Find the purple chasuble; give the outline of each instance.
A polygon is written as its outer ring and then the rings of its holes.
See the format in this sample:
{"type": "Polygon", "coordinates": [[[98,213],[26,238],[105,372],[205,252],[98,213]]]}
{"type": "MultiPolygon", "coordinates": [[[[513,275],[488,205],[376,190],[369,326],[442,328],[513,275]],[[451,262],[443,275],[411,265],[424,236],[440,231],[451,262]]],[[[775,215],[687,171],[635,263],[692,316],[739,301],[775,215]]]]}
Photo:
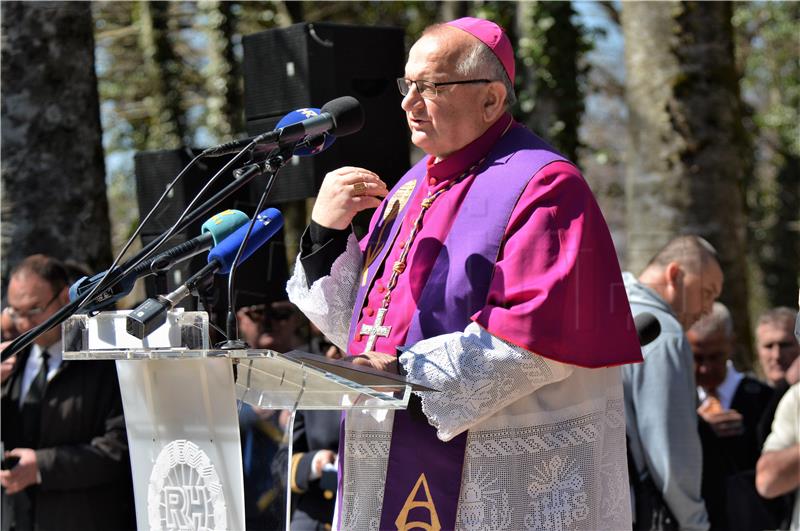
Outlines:
{"type": "MultiPolygon", "coordinates": [[[[495,144],[477,171],[477,176],[460,208],[487,210],[486,205],[492,205],[477,227],[470,216],[456,216],[420,296],[407,333],[405,344],[447,333],[462,331],[469,323],[471,317],[485,306],[495,263],[512,210],[529,181],[541,168],[554,161],[566,159],[526,129],[515,125],[495,144]]],[[[439,525],[440,529],[451,529],[455,526],[467,432],[445,443],[437,438],[435,429],[422,418],[413,416],[406,411],[395,411],[394,421],[381,518],[380,529],[393,529],[416,522],[439,525]]],[[[357,334],[356,328],[364,301],[402,224],[405,209],[396,216],[388,216],[390,226],[382,226],[383,215],[378,216],[369,238],[372,243],[379,238],[387,240],[379,256],[372,258],[367,270],[367,277],[360,287],[350,333],[351,343],[357,334]]],[[[420,182],[425,175],[426,163],[424,159],[412,168],[400,181],[393,192],[412,180],[420,182]]]]}

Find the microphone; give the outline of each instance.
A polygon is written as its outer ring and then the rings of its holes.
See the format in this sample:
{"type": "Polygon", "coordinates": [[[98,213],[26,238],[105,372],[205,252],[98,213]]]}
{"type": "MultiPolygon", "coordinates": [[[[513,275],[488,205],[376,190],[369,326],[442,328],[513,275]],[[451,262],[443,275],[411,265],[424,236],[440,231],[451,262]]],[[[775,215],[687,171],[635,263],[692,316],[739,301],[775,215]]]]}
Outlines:
{"type": "Polygon", "coordinates": [[[193,291],[201,281],[212,274],[226,274],[230,271],[239,248],[246,237],[247,242],[242,252],[240,263],[246,260],[279,231],[283,225],[283,215],[276,208],[268,208],[257,215],[253,229],[248,236],[249,224],[242,226],[211,249],[208,256],[208,264],[171,293],[148,299],[130,312],[126,319],[126,331],[141,340],[166,322],[166,312],[172,309],[193,291]]]}
{"type": "MultiPolygon", "coordinates": [[[[314,137],[308,137],[303,144],[299,144],[294,151],[294,155],[301,156],[308,156],[315,155],[329,148],[334,142],[336,138],[331,132],[326,132],[314,137]]],[[[292,111],[284,116],[275,126],[276,129],[281,129],[296,123],[302,123],[304,120],[320,116],[323,110],[314,108],[304,108],[292,111]]]]}
{"type": "Polygon", "coordinates": [[[634,321],[635,326],[639,342],[641,347],[648,345],[660,335],[661,330],[660,323],[654,315],[648,312],[644,312],[635,316],[634,321]]]}
{"type": "MultiPolygon", "coordinates": [[[[248,139],[234,141],[207,149],[200,155],[214,157],[237,153],[248,147],[251,143],[255,143],[260,151],[266,151],[294,143],[308,143],[320,136],[325,135],[345,136],[357,132],[364,126],[364,112],[358,100],[350,96],[343,96],[330,101],[323,106],[319,114],[294,121],[308,111],[315,111],[315,109],[299,109],[284,116],[274,130],[248,139]]],[[[329,147],[325,145],[322,149],[329,147]]]]}
{"type": "MultiPolygon", "coordinates": [[[[96,294],[90,303],[85,306],[86,311],[96,310],[118,300],[131,292],[136,280],[140,277],[165,271],[177,263],[190,258],[213,247],[235,231],[249,222],[248,216],[241,211],[229,209],[214,215],[201,226],[201,235],[175,246],[136,266],[129,275],[113,286],[96,294]]],[[[83,277],[71,285],[69,291],[70,301],[74,301],[92,290],[106,275],[107,270],[90,277],[83,277]]]]}

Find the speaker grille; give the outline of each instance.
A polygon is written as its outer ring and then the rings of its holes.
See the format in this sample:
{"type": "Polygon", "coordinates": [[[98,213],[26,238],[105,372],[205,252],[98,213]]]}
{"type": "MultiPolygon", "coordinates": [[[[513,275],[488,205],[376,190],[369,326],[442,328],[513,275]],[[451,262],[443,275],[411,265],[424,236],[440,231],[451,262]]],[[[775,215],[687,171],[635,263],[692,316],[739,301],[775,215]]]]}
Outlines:
{"type": "MultiPolygon", "coordinates": [[[[237,270],[235,288],[237,306],[260,303],[285,299],[285,286],[288,276],[282,230],[273,239],[255,253],[237,270]]],[[[151,209],[168,184],[200,150],[187,149],[178,150],[146,151],[138,153],[134,156],[138,203],[141,219],[151,209]]],[[[203,159],[182,177],[157,213],[146,226],[141,236],[143,245],[148,244],[175,222],[180,214],[214,174],[225,165],[228,158],[221,157],[212,159],[203,159]]],[[[229,208],[240,209],[252,218],[258,199],[263,191],[264,179],[255,180],[217,206],[206,216],[169,240],[163,248],[171,247],[199,235],[202,223],[216,213],[229,208]]],[[[158,285],[154,277],[148,277],[145,282],[146,296],[151,297],[173,290],[207,263],[207,253],[202,254],[176,265],[166,275],[166,282],[158,285]]],[[[212,318],[223,313],[227,303],[227,277],[219,276],[214,279],[210,302],[212,318]]],[[[231,174],[225,174],[202,196],[205,200],[231,182],[231,174]]],[[[181,306],[192,309],[195,303],[188,298],[181,306]]]]}
{"type": "Polygon", "coordinates": [[[252,136],[271,130],[280,118],[292,110],[303,107],[321,107],[333,98],[349,95],[359,99],[365,113],[365,127],[357,133],[340,138],[323,154],[294,160],[281,171],[272,199],[277,202],[315,196],[326,173],[344,165],[362,166],[376,172],[391,186],[409,167],[409,136],[400,103],[401,99],[394,80],[404,72],[404,33],[402,29],[389,27],[368,27],[328,23],[305,23],[266,31],[244,37],[244,67],[247,132],[252,136]]]}

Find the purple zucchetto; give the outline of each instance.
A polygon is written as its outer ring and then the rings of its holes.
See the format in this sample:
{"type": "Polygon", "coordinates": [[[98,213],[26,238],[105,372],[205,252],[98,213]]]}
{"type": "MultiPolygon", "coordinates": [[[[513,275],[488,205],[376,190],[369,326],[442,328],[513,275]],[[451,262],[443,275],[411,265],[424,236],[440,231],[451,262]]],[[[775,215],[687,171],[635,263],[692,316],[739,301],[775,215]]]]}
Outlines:
{"type": "Polygon", "coordinates": [[[501,26],[489,20],[471,17],[464,17],[448,22],[444,23],[444,25],[457,28],[471,34],[489,47],[502,64],[513,86],[515,75],[515,65],[513,48],[509,39],[501,26]]]}

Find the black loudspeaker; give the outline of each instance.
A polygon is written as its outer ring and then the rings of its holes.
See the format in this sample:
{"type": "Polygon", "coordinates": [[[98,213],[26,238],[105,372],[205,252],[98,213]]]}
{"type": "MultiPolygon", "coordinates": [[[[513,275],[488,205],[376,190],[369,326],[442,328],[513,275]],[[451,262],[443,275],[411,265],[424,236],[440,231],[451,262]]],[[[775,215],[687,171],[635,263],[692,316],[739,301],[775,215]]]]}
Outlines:
{"type": "MultiPolygon", "coordinates": [[[[238,268],[235,279],[235,298],[237,307],[285,299],[285,285],[288,275],[283,235],[282,230],[238,268]]],[[[134,161],[140,219],[144,219],[168,185],[199,151],[186,148],[181,150],[146,151],[134,155],[134,161]]],[[[145,226],[141,234],[142,244],[146,245],[171,226],[215,173],[222,168],[229,158],[203,159],[183,176],[145,226]]],[[[173,237],[161,248],[166,249],[199,235],[202,223],[214,214],[230,208],[241,210],[252,218],[265,184],[265,176],[257,178],[213,209],[207,216],[173,237]]],[[[163,279],[151,275],[145,279],[146,296],[151,297],[172,291],[207,263],[207,252],[173,266],[163,279]]],[[[210,314],[219,325],[227,304],[227,276],[215,276],[213,284],[207,292],[210,314]]],[[[232,181],[229,171],[206,191],[196,205],[200,204],[232,181]]],[[[190,309],[195,309],[194,300],[187,299],[180,306],[190,309]]]]}
{"type": "Polygon", "coordinates": [[[252,136],[271,130],[282,117],[293,110],[306,107],[322,107],[326,102],[341,96],[353,96],[361,103],[365,113],[365,127],[357,133],[339,139],[326,151],[313,157],[293,158],[279,174],[273,197],[275,202],[315,197],[325,173],[342,166],[361,166],[376,172],[391,187],[409,168],[409,135],[395,79],[403,75],[405,62],[404,32],[401,28],[375,26],[369,27],[328,23],[303,23],[250,35],[243,37],[245,106],[248,135],[252,136]]]}

